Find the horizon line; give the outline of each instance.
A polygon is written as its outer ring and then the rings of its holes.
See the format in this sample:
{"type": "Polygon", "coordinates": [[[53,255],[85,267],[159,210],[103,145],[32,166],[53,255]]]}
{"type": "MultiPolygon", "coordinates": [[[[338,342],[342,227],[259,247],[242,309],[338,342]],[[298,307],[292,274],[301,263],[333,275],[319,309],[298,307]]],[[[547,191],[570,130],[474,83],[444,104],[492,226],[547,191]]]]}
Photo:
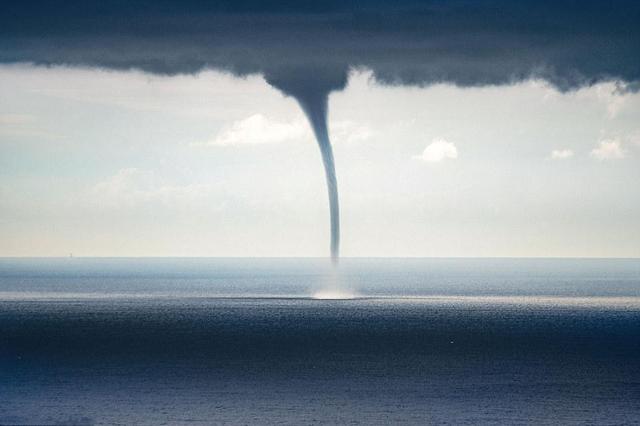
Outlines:
{"type": "MultiPolygon", "coordinates": [[[[91,256],[64,255],[56,256],[37,256],[20,255],[16,256],[0,256],[0,259],[236,259],[267,260],[288,259],[331,260],[331,257],[321,256],[175,256],[171,255],[131,256],[91,256]]],[[[366,259],[524,259],[552,259],[595,260],[599,259],[606,260],[620,259],[621,260],[640,260],[640,256],[532,256],[341,256],[339,260],[366,259]]]]}

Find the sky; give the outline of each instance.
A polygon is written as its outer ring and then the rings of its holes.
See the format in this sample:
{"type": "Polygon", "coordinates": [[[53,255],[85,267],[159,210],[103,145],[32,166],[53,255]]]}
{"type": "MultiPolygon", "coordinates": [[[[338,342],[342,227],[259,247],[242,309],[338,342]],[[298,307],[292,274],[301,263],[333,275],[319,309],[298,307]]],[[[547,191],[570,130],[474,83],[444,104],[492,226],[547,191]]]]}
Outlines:
{"type": "Polygon", "coordinates": [[[9,256],[285,256],[327,256],[329,227],[332,259],[342,256],[573,256],[640,257],[638,173],[640,66],[640,3],[634,0],[601,1],[597,0],[333,0],[315,1],[261,0],[179,1],[26,0],[3,3],[0,31],[0,255],[9,256]]]}
{"type": "MultiPolygon", "coordinates": [[[[0,64],[0,256],[204,256],[327,256],[329,242],[327,197],[320,153],[304,115],[295,100],[270,86],[260,74],[245,76],[209,69],[187,74],[162,75],[136,70],[120,70],[76,64],[40,66],[27,63],[0,64]]],[[[447,82],[424,85],[388,85],[366,67],[350,68],[346,89],[329,94],[329,128],[332,139],[340,194],[343,256],[515,256],[640,257],[640,93],[624,89],[626,81],[610,80],[566,90],[535,76],[508,84],[461,87],[447,82]]]]}

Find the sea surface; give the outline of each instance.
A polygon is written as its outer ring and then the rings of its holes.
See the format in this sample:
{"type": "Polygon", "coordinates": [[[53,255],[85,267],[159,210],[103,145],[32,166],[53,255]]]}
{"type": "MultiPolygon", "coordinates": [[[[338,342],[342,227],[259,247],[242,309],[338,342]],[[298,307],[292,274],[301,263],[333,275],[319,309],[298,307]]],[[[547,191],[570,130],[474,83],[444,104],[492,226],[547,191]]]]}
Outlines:
{"type": "Polygon", "coordinates": [[[247,424],[385,424],[609,425],[640,424],[640,259],[342,259],[337,271],[324,259],[155,259],[103,258],[18,259],[0,258],[0,424],[150,425],[247,424]]]}

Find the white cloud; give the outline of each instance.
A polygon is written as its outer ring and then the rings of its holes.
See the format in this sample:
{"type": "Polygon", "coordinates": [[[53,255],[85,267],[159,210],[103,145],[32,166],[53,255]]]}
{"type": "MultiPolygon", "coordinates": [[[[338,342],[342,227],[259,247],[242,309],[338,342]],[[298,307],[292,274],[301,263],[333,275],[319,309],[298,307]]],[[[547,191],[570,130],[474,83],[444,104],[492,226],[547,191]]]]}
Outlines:
{"type": "Polygon", "coordinates": [[[631,91],[627,90],[628,86],[624,83],[619,81],[610,81],[596,84],[592,86],[584,87],[571,94],[562,94],[561,97],[572,97],[581,102],[594,102],[600,105],[606,112],[607,118],[612,119],[616,118],[621,111],[625,110],[633,99],[634,95],[631,91]]]}
{"type": "Polygon", "coordinates": [[[604,103],[607,110],[607,114],[609,118],[615,118],[625,105],[627,98],[625,94],[624,88],[622,84],[609,83],[607,84],[600,84],[595,87],[596,95],[599,100],[604,103]]]}
{"type": "Polygon", "coordinates": [[[10,113],[6,114],[0,114],[0,134],[18,137],[31,137],[47,139],[63,139],[63,136],[53,132],[41,128],[38,124],[35,116],[28,114],[23,114],[10,113]]]}
{"type": "Polygon", "coordinates": [[[456,159],[458,155],[457,149],[454,143],[442,139],[436,138],[426,147],[421,155],[415,156],[412,158],[427,162],[439,162],[448,159],[456,159]]]}
{"type": "Polygon", "coordinates": [[[128,203],[141,198],[146,198],[151,193],[158,184],[158,180],[154,173],[149,171],[140,170],[136,168],[126,168],[120,170],[115,174],[98,183],[93,187],[92,192],[96,199],[102,203],[111,204],[124,202],[128,203]]]}
{"type": "Polygon", "coordinates": [[[183,185],[173,184],[152,171],[133,168],[126,168],[99,182],[92,187],[88,195],[91,202],[103,208],[131,208],[143,206],[152,209],[161,209],[186,210],[200,208],[214,208],[211,198],[220,192],[220,188],[212,185],[194,183],[183,185]]]}
{"type": "Polygon", "coordinates": [[[568,149],[561,149],[559,150],[552,150],[550,157],[551,159],[558,160],[562,160],[570,158],[574,156],[574,152],[572,150],[568,149]]]}
{"type": "Polygon", "coordinates": [[[32,123],[34,120],[34,116],[27,114],[0,114],[0,125],[22,125],[32,123]]]}
{"type": "Polygon", "coordinates": [[[307,139],[311,137],[311,132],[307,123],[302,119],[298,119],[288,122],[283,122],[270,119],[260,114],[254,114],[244,119],[236,121],[230,126],[218,134],[216,138],[203,145],[227,146],[254,144],[280,143],[294,140],[307,139]]]}
{"type": "Polygon", "coordinates": [[[594,158],[600,160],[621,159],[625,157],[625,152],[622,148],[620,140],[616,139],[605,139],[607,140],[600,141],[599,145],[591,151],[590,155],[594,158]]]}
{"type": "Polygon", "coordinates": [[[355,143],[368,140],[373,134],[373,132],[369,126],[361,124],[348,120],[330,122],[330,136],[333,143],[355,143]]]}
{"type": "MultiPolygon", "coordinates": [[[[314,139],[310,126],[306,119],[301,117],[291,121],[277,121],[258,113],[241,120],[236,121],[222,131],[210,142],[192,144],[198,146],[204,145],[213,146],[229,146],[279,143],[314,139]]],[[[369,139],[374,134],[368,126],[348,120],[342,120],[329,123],[330,136],[334,143],[354,143],[369,139]]]]}

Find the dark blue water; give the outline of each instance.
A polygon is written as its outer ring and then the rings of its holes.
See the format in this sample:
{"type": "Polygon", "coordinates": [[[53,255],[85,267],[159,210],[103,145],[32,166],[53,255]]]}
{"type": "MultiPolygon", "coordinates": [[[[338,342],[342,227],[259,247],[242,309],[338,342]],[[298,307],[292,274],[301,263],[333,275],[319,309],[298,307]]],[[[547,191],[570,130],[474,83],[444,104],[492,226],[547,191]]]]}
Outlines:
{"type": "Polygon", "coordinates": [[[336,277],[327,261],[282,259],[243,260],[225,259],[4,259],[0,261],[0,424],[501,424],[640,424],[640,260],[388,259],[344,260],[336,277]],[[358,297],[350,300],[316,300],[312,295],[339,293],[358,297]]]}

